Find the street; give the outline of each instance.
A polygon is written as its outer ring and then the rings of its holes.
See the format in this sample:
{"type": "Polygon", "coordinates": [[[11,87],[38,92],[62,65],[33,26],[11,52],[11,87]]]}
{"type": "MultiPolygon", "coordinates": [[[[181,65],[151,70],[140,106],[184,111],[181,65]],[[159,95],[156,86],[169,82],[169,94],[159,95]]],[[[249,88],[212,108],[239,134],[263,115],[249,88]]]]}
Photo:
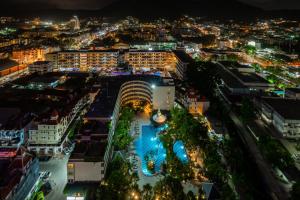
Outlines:
{"type": "Polygon", "coordinates": [[[255,161],[260,172],[263,176],[262,176],[264,183],[265,184],[267,188],[269,193],[273,199],[278,199],[283,200],[288,198],[288,194],[287,193],[280,185],[271,170],[271,166],[266,162],[258,148],[258,147],[255,141],[249,132],[245,127],[244,125],[238,117],[232,110],[228,102],[227,103],[223,97],[222,96],[220,91],[219,94],[219,98],[223,103],[225,107],[229,112],[228,114],[238,131],[237,132],[240,136],[244,144],[249,151],[255,161]]]}
{"type": "Polygon", "coordinates": [[[53,158],[46,162],[40,162],[40,171],[50,171],[51,173],[51,177],[50,175],[49,181],[52,187],[52,191],[46,196],[45,197],[46,200],[65,200],[66,198],[63,193],[63,191],[66,185],[67,181],[67,166],[68,156],[64,156],[63,158],[53,158]]]}

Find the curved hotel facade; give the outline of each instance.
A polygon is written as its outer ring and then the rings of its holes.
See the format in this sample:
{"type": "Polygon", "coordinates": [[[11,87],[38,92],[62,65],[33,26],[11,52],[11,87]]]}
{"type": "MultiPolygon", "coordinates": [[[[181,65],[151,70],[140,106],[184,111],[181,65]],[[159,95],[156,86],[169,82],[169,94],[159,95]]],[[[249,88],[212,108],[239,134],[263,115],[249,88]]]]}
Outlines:
{"type": "Polygon", "coordinates": [[[120,103],[123,105],[131,101],[139,100],[144,101],[145,101],[151,104],[152,102],[152,90],[151,86],[148,82],[136,80],[137,81],[130,81],[126,82],[121,86],[120,93],[121,96],[120,103]]]}
{"type": "Polygon", "coordinates": [[[82,174],[78,171],[82,170],[84,171],[88,170],[96,176],[101,172],[99,180],[101,180],[105,174],[108,162],[112,156],[113,148],[112,143],[115,130],[118,120],[121,107],[130,102],[139,100],[149,102],[152,106],[153,110],[161,109],[162,110],[169,110],[174,106],[175,96],[175,88],[173,79],[154,76],[147,76],[142,75],[138,76],[128,76],[106,77],[100,78],[99,83],[100,88],[98,93],[88,112],[84,118],[86,122],[91,121],[97,121],[103,123],[110,123],[110,128],[107,137],[107,143],[105,148],[105,152],[101,161],[97,161],[98,165],[93,172],[95,162],[85,162],[84,160],[70,159],[68,163],[68,171],[72,175],[68,176],[68,181],[71,182],[81,181],[83,180],[75,175],[82,174]]]}

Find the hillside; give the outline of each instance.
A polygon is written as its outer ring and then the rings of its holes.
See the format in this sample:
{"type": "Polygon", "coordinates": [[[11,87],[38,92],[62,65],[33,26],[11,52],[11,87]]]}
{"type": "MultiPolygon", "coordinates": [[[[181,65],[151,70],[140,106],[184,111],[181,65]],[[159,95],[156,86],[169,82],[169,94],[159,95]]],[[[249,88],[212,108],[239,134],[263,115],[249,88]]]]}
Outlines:
{"type": "Polygon", "coordinates": [[[220,18],[245,18],[257,16],[262,11],[258,8],[241,3],[235,0],[150,0],[146,1],[138,0],[119,0],[106,7],[101,10],[101,13],[107,16],[126,16],[130,15],[145,19],[160,17],[168,17],[172,18],[177,17],[183,14],[186,14],[194,16],[206,16],[220,18]]]}

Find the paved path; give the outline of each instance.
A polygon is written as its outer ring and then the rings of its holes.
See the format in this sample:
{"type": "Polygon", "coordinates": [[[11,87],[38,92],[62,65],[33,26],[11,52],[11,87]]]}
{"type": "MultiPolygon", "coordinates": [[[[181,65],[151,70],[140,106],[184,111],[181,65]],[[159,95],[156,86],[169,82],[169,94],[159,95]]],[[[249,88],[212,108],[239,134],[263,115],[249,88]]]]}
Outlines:
{"type": "Polygon", "coordinates": [[[67,182],[67,166],[68,156],[64,156],[63,158],[53,158],[47,162],[40,162],[40,170],[43,171],[50,171],[51,175],[49,180],[51,184],[52,188],[52,191],[44,198],[47,200],[66,200],[66,196],[63,193],[64,187],[66,186],[67,182]]]}
{"type": "Polygon", "coordinates": [[[232,119],[238,130],[238,132],[246,145],[250,153],[253,157],[260,171],[265,184],[269,190],[269,192],[271,195],[273,199],[283,200],[287,200],[288,199],[288,195],[286,191],[280,186],[271,171],[271,166],[267,163],[265,161],[259,150],[257,145],[254,140],[250,134],[246,129],[242,123],[238,118],[235,113],[234,114],[231,110],[229,113],[230,118],[232,119]]]}

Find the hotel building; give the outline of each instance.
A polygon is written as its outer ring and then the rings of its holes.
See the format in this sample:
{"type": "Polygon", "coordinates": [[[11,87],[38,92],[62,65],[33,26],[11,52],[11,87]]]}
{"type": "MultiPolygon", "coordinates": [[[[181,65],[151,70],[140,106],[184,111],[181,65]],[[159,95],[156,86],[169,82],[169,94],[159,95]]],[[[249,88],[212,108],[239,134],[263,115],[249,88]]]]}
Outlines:
{"type": "Polygon", "coordinates": [[[97,182],[104,177],[108,163],[111,158],[113,149],[112,142],[116,126],[118,121],[119,113],[121,106],[134,101],[145,101],[151,104],[154,110],[169,110],[174,107],[175,97],[175,86],[172,78],[163,78],[156,76],[141,76],[135,75],[137,76],[100,77],[99,83],[101,86],[100,91],[91,105],[90,109],[84,117],[84,122],[97,122],[101,124],[110,124],[110,128],[107,132],[107,134],[100,145],[103,153],[96,162],[89,161],[85,161],[83,156],[80,158],[72,159],[72,155],[68,163],[68,178],[69,182],[77,182],[75,181],[84,182],[95,181],[95,178],[98,177],[97,182]],[[90,176],[86,175],[81,177],[75,176],[81,171],[91,171],[91,174],[98,174],[98,176],[90,176]]]}
{"type": "Polygon", "coordinates": [[[143,70],[141,69],[147,70],[156,69],[160,70],[175,71],[176,63],[176,59],[172,51],[153,51],[131,50],[124,52],[112,49],[114,50],[100,50],[78,51],[63,51],[46,55],[46,60],[54,63],[54,67],[61,71],[97,71],[104,68],[113,68],[117,67],[121,63],[127,63],[134,69],[143,70]]]}
{"type": "Polygon", "coordinates": [[[159,50],[154,51],[134,50],[130,50],[127,52],[125,52],[124,59],[129,65],[135,69],[149,69],[149,70],[153,69],[157,69],[170,71],[174,71],[176,62],[175,56],[174,56],[173,52],[169,51],[157,51],[159,50]]]}
{"type": "Polygon", "coordinates": [[[118,66],[118,62],[119,52],[116,50],[106,51],[102,51],[99,50],[95,51],[66,51],[58,52],[56,57],[55,58],[53,54],[52,57],[47,56],[48,59],[57,59],[55,60],[50,60],[48,61],[52,61],[57,64],[57,68],[61,71],[84,71],[82,72],[91,71],[97,71],[102,68],[109,68],[118,66]]]}

